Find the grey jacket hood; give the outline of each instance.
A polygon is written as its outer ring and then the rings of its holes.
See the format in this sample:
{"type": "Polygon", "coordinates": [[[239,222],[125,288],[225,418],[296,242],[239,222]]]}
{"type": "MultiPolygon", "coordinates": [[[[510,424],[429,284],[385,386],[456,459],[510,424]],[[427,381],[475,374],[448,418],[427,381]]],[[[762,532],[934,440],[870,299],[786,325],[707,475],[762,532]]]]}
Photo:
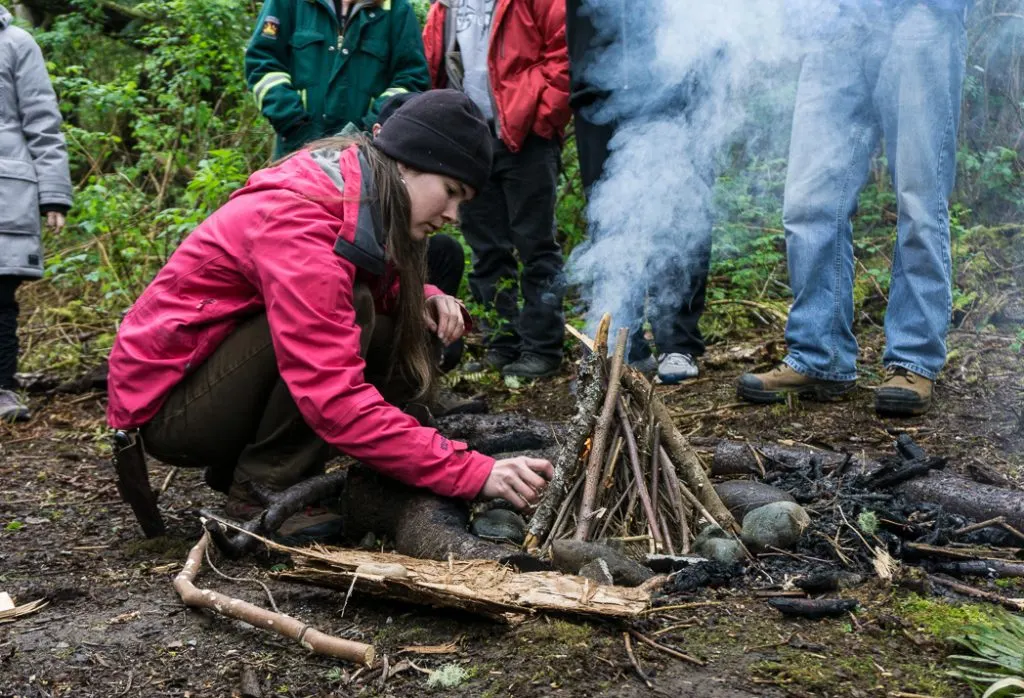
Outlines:
{"type": "Polygon", "coordinates": [[[11,13],[2,5],[0,5],[0,30],[5,29],[10,23],[12,19],[11,13]]]}

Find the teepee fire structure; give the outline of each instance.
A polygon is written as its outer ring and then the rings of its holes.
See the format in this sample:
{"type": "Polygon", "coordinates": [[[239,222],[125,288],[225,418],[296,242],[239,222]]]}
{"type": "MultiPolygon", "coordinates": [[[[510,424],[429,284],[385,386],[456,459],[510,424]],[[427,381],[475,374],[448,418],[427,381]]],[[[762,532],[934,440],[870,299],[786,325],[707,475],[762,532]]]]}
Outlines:
{"type": "Polygon", "coordinates": [[[584,541],[607,539],[636,543],[646,542],[650,553],[688,554],[699,521],[716,524],[728,533],[736,534],[739,526],[714,489],[701,462],[684,435],[677,430],[664,403],[656,395],[650,382],[639,372],[623,364],[628,329],[618,329],[613,355],[608,359],[609,315],[603,317],[594,340],[568,327],[589,351],[581,362],[577,387],[578,405],[555,465],[555,474],[527,528],[526,550],[545,552],[554,540],[569,538],[584,541]]]}

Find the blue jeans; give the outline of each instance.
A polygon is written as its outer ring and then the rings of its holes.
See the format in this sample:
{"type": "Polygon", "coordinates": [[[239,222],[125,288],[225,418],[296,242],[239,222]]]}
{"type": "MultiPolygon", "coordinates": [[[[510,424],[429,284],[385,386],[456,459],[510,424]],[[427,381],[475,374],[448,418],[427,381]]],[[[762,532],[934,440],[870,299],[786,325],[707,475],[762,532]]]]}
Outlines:
{"type": "Polygon", "coordinates": [[[933,380],[946,362],[946,335],[952,308],[948,200],[954,184],[956,145],[965,62],[966,40],[963,13],[936,10],[922,3],[907,2],[869,17],[847,13],[835,38],[805,57],[799,80],[785,190],[784,219],[789,271],[794,300],[786,330],[788,353],[784,361],[796,371],[821,380],[848,381],[856,379],[857,342],[853,333],[854,256],[851,219],[868,176],[870,161],[881,139],[884,143],[898,204],[897,234],[892,264],[889,301],[885,318],[886,349],[882,362],[887,366],[900,366],[933,380]]]}

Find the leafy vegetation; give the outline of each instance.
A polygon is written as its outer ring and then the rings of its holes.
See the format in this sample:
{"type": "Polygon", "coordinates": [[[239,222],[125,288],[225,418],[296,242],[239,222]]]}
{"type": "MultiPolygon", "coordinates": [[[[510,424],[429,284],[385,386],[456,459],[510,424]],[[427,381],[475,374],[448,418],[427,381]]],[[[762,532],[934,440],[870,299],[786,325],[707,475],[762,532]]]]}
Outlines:
{"type": "Polygon", "coordinates": [[[985,698],[1019,698],[1024,695],[1024,619],[1004,612],[988,623],[968,626],[950,639],[969,650],[972,655],[954,655],[949,658],[956,668],[949,674],[969,683],[976,695],[981,695],[985,698]]]}

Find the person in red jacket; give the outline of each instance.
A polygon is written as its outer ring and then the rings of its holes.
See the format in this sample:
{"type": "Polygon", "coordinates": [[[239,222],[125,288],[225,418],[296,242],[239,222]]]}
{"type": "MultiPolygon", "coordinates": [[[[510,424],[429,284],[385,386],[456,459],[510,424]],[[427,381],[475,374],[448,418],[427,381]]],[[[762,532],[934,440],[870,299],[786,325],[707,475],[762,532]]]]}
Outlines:
{"type": "Polygon", "coordinates": [[[315,142],[279,163],[254,173],[242,188],[186,238],[123,319],[110,357],[108,423],[116,429],[137,430],[147,452],[172,465],[206,467],[207,482],[229,495],[227,513],[244,509],[249,483],[279,491],[321,470],[333,447],[399,481],[453,498],[501,497],[524,509],[535,502],[553,471],[548,461],[524,457],[495,461],[425,426],[394,405],[424,400],[432,392],[437,360],[428,333],[448,344],[462,336],[468,320],[459,301],[424,283],[426,237],[457,217],[457,208],[487,184],[492,155],[485,120],[469,99],[454,90],[421,94],[395,111],[374,139],[328,139],[315,142]]]}
{"type": "Polygon", "coordinates": [[[490,178],[477,197],[461,208],[461,230],[474,255],[469,287],[477,301],[496,310],[502,321],[487,337],[486,366],[500,368],[505,375],[531,378],[554,374],[560,367],[564,337],[562,252],[555,238],[555,209],[562,133],[570,118],[568,57],[565,36],[565,0],[437,0],[430,9],[424,31],[424,46],[433,86],[456,88],[470,97],[486,116],[493,140],[494,163],[490,178]],[[520,288],[524,301],[520,312],[518,298],[520,288]]]}

